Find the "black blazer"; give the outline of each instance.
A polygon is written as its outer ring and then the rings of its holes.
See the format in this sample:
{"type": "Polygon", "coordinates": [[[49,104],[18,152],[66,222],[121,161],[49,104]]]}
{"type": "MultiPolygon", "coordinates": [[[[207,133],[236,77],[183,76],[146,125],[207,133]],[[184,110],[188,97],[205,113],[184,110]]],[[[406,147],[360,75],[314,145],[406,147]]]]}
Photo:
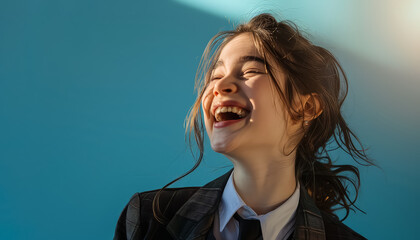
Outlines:
{"type": "MultiPolygon", "coordinates": [[[[223,191],[232,170],[202,187],[174,188],[164,190],[160,198],[160,204],[163,214],[168,220],[168,224],[161,224],[153,218],[152,202],[157,190],[134,194],[122,212],[117,224],[115,232],[114,240],[156,239],[159,240],[174,239],[179,240],[205,240],[212,234],[214,217],[219,205],[223,191]]],[[[297,210],[296,220],[294,234],[288,239],[305,240],[343,240],[366,239],[336,219],[318,209],[304,187],[301,185],[299,204],[297,210]]]]}

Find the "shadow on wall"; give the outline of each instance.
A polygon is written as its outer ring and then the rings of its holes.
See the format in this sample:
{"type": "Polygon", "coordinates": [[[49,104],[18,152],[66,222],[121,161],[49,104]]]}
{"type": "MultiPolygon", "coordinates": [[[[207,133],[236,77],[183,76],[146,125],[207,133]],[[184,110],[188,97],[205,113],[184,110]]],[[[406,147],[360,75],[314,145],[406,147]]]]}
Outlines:
{"type": "Polygon", "coordinates": [[[185,150],[183,120],[193,100],[193,83],[196,69],[202,52],[210,37],[226,25],[226,21],[170,1],[128,1],[124,2],[106,1],[13,1],[0,4],[0,31],[2,36],[0,40],[0,203],[0,239],[59,239],[109,239],[113,234],[117,219],[125,204],[134,192],[160,187],[190,167],[192,163],[189,153],[185,150]]]}

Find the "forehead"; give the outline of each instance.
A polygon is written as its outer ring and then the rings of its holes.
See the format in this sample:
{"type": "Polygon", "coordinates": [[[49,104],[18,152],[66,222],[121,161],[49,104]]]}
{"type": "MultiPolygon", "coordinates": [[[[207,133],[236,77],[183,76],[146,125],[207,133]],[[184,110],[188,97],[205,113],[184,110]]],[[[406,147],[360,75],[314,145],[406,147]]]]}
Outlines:
{"type": "Polygon", "coordinates": [[[221,51],[220,54],[218,61],[226,62],[238,60],[243,56],[250,56],[261,57],[254,43],[253,37],[251,33],[244,33],[235,37],[226,44],[221,51]]]}

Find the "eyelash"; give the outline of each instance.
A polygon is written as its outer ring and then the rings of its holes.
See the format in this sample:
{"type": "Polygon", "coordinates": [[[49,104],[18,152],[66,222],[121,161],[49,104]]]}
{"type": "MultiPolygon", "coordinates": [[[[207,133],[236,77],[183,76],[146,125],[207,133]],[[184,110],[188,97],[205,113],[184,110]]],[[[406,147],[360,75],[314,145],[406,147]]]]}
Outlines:
{"type": "MultiPolygon", "coordinates": [[[[257,70],[248,70],[250,71],[245,71],[240,75],[243,76],[247,74],[259,74],[263,73],[257,70]]],[[[224,77],[219,77],[220,76],[216,77],[212,77],[211,76],[210,81],[217,80],[222,78],[224,77]]]]}
{"type": "Polygon", "coordinates": [[[250,73],[254,73],[258,74],[262,72],[255,70],[248,70],[250,71],[246,71],[241,75],[244,75],[250,73]]]}

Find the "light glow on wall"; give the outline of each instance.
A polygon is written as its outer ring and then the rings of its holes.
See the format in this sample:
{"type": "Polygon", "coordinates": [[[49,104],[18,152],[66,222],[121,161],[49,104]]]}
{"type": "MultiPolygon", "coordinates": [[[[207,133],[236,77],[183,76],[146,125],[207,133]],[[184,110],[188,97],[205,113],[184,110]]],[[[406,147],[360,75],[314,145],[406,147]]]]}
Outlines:
{"type": "Polygon", "coordinates": [[[296,1],[286,0],[282,1],[274,0],[259,1],[255,0],[202,0],[198,1],[192,0],[175,0],[175,1],[229,20],[233,22],[241,22],[260,12],[270,12],[297,23],[301,28],[312,35],[314,40],[323,42],[351,53],[389,69],[399,71],[420,72],[420,1],[412,0],[393,1],[389,0],[381,1],[364,1],[360,0],[348,1],[338,1],[330,0],[314,1],[308,0],[296,1]]]}

